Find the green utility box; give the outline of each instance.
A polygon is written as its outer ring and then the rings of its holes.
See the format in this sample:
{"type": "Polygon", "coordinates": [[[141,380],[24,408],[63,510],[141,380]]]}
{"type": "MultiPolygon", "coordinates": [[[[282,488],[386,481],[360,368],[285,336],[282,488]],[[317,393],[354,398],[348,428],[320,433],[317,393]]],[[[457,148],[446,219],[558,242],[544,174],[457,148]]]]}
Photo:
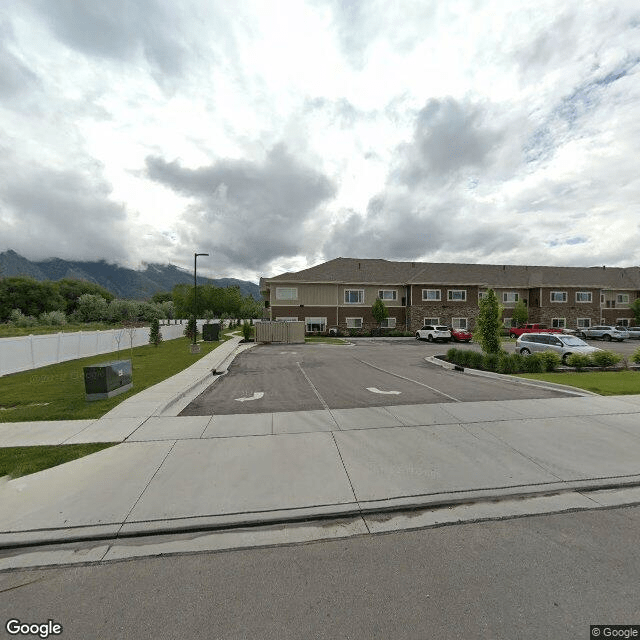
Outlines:
{"type": "Polygon", "coordinates": [[[91,401],[109,398],[125,392],[132,388],[132,367],[131,360],[118,360],[84,367],[84,375],[86,400],[91,401]]]}
{"type": "Polygon", "coordinates": [[[203,341],[218,341],[220,333],[220,323],[213,323],[211,324],[204,324],[202,327],[203,341]]]}

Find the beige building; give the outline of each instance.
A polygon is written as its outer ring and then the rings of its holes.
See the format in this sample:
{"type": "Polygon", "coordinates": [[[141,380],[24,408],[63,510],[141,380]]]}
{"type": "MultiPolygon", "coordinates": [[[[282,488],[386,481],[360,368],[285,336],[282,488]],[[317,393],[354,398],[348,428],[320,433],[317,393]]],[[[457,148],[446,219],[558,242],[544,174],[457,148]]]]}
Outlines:
{"type": "Polygon", "coordinates": [[[261,279],[260,284],[265,303],[265,319],[304,321],[307,332],[324,332],[336,327],[342,331],[377,328],[370,309],[377,298],[383,299],[389,311],[389,318],[382,326],[389,330],[415,331],[425,324],[440,324],[473,329],[479,310],[479,299],[490,288],[495,291],[503,307],[503,321],[510,327],[510,312],[520,300],[528,307],[529,322],[543,323],[548,326],[574,329],[601,324],[634,324],[634,316],[630,306],[640,295],[640,267],[566,267],[396,262],[379,259],[337,258],[311,268],[261,279]]]}

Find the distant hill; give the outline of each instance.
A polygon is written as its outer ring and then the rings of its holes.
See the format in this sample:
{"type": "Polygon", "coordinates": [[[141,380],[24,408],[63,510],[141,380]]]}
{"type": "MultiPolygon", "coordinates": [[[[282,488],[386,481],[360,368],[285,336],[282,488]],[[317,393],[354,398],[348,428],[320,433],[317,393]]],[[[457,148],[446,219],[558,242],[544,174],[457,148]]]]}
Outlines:
{"type": "MultiPolygon", "coordinates": [[[[28,276],[40,281],[70,278],[87,281],[101,285],[110,291],[118,298],[145,299],[158,292],[171,291],[176,284],[193,284],[193,274],[174,265],[148,264],[144,271],[130,269],[107,263],[103,260],[93,262],[79,261],[69,261],[57,258],[52,258],[41,261],[31,261],[11,250],[0,253],[0,277],[17,276],[28,276]]],[[[239,286],[243,296],[250,295],[261,301],[259,286],[252,282],[230,278],[212,279],[198,276],[197,280],[198,284],[211,284],[218,287],[239,286]]]]}

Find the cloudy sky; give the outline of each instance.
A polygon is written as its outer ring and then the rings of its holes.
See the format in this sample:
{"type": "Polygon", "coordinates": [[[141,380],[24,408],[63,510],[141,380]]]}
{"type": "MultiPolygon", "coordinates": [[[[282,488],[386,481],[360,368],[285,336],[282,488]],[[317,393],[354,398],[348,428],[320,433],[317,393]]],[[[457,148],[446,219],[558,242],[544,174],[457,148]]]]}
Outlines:
{"type": "Polygon", "coordinates": [[[191,267],[195,250],[211,254],[197,263],[204,276],[252,279],[303,268],[338,256],[450,262],[627,266],[640,264],[640,8],[637,0],[519,1],[256,0],[3,0],[0,6],[0,251],[10,248],[29,258],[104,259],[137,268],[150,261],[191,267]]]}

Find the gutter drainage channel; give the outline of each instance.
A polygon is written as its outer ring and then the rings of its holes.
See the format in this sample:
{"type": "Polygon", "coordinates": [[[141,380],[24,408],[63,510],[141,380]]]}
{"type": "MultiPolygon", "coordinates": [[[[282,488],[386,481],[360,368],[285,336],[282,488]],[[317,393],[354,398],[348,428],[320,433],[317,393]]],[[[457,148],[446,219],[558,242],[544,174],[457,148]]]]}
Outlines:
{"type": "MultiPolygon", "coordinates": [[[[208,533],[312,522],[324,522],[359,517],[394,514],[400,515],[420,511],[436,511],[464,505],[477,505],[577,493],[585,494],[606,490],[640,488],[640,476],[631,476],[629,482],[615,481],[615,478],[608,478],[567,482],[559,487],[528,491],[507,492],[510,487],[488,490],[471,490],[481,495],[452,497],[455,493],[471,493],[467,490],[455,491],[437,495],[447,496],[438,499],[407,502],[400,505],[391,501],[410,500],[411,496],[404,498],[389,498],[389,506],[379,505],[386,500],[374,500],[375,506],[367,507],[365,503],[357,503],[357,507],[350,509],[330,511],[314,514],[252,518],[249,512],[246,518],[224,523],[181,524],[177,526],[161,525],[152,530],[142,529],[125,533],[106,532],[102,534],[67,536],[63,538],[53,537],[36,540],[0,544],[0,551],[42,547],[110,540],[112,541],[194,533],[208,533]]],[[[566,511],[576,511],[615,508],[595,503],[593,507],[569,507],[566,511]]],[[[617,506],[640,505],[639,500],[617,506]]],[[[31,531],[2,533],[10,535],[35,532],[31,531]]],[[[192,518],[178,518],[174,522],[185,521],[192,518]]],[[[163,520],[158,522],[169,523],[173,520],[163,520]]],[[[144,524],[154,521],[142,521],[137,524],[144,524]]],[[[192,516],[200,520],[205,516],[192,516]]],[[[93,528],[97,525],[86,525],[93,528]]]]}

